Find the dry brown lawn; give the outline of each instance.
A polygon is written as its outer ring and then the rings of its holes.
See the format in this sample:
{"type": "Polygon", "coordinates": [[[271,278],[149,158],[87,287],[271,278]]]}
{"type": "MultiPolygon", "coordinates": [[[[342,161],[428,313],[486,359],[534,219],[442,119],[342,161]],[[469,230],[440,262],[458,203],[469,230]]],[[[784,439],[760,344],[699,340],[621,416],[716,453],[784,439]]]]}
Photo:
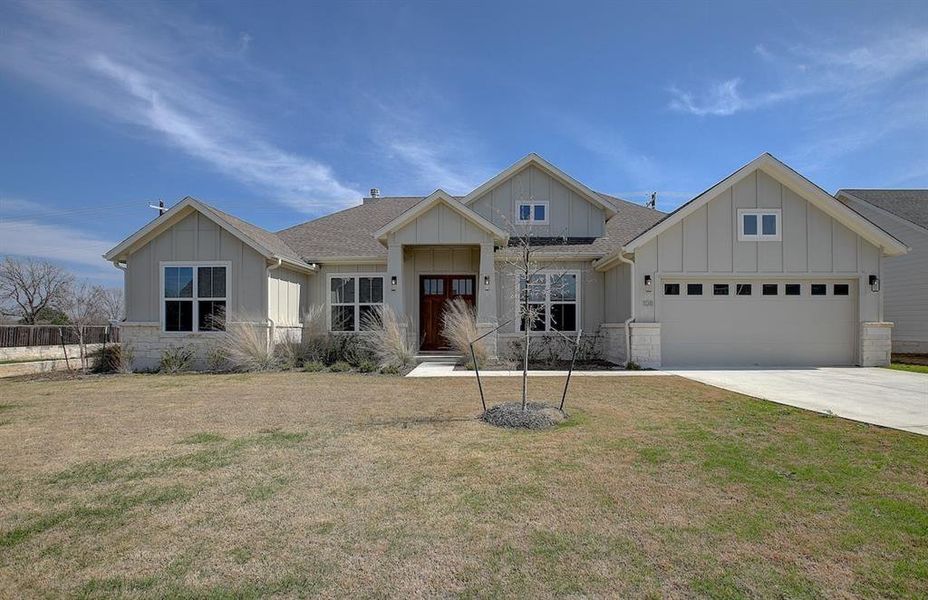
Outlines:
{"type": "MultiPolygon", "coordinates": [[[[472,379],[432,380],[337,374],[280,373],[182,376],[134,375],[65,380],[0,382],[0,596],[208,598],[332,596],[355,597],[556,597],[925,597],[928,593],[928,438],[804,412],[671,377],[575,378],[568,423],[544,433],[497,430],[474,419],[480,406],[472,379]]],[[[487,389],[496,402],[516,397],[518,379],[493,379],[487,389]]],[[[542,377],[531,381],[534,399],[555,399],[561,381],[542,377]]]]}

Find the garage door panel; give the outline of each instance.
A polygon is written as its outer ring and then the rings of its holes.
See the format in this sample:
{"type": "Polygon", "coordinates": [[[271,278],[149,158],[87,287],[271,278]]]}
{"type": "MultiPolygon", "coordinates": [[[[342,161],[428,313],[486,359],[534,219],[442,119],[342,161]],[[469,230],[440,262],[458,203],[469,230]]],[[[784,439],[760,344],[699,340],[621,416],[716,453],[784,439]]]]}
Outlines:
{"type": "Polygon", "coordinates": [[[662,343],[662,361],[665,366],[828,366],[854,364],[857,324],[856,292],[852,286],[849,296],[833,296],[833,285],[828,285],[829,295],[822,297],[808,296],[808,285],[804,285],[804,296],[783,296],[781,287],[778,296],[761,296],[759,283],[755,283],[753,296],[713,296],[711,282],[706,282],[703,287],[709,294],[701,296],[663,296],[659,299],[662,343]]]}

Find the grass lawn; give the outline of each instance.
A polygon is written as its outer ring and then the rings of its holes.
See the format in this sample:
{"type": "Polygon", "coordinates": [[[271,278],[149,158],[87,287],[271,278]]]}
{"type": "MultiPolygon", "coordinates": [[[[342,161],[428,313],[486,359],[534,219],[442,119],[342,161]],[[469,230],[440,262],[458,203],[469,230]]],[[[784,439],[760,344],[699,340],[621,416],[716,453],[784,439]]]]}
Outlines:
{"type": "MultiPolygon", "coordinates": [[[[118,376],[70,381],[0,381],[0,596],[133,597],[385,596],[806,597],[925,597],[928,593],[928,437],[865,425],[760,401],[674,377],[575,378],[570,421],[556,430],[538,433],[496,430],[473,419],[480,405],[471,379],[408,379],[342,374],[285,373],[256,375],[118,376]]],[[[497,401],[516,398],[518,378],[488,380],[488,393],[497,401]]],[[[557,398],[560,380],[541,378],[530,381],[536,399],[557,398]]]]}
{"type": "Polygon", "coordinates": [[[923,373],[928,374],[928,365],[912,364],[903,363],[899,363],[893,362],[888,368],[896,370],[919,373],[923,373]]]}

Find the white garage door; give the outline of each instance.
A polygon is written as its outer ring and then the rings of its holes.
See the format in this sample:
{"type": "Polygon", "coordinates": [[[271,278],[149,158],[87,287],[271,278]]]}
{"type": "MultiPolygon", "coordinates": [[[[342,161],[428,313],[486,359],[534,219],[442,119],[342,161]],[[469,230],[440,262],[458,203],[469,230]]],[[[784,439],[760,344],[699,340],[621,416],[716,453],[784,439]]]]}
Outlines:
{"type": "Polygon", "coordinates": [[[855,280],[841,281],[707,281],[665,280],[657,291],[661,339],[662,362],[665,367],[710,366],[830,366],[855,364],[857,331],[857,285],[855,280]]]}

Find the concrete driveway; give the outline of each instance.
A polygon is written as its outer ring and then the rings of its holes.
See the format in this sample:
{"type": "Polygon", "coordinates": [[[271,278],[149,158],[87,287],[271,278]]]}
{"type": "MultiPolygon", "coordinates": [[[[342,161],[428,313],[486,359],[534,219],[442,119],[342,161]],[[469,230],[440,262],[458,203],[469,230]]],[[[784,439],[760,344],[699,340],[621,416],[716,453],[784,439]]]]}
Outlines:
{"type": "Polygon", "coordinates": [[[928,375],[880,368],[794,368],[790,369],[668,370],[667,372],[718,387],[775,402],[818,412],[829,412],[848,419],[928,435],[928,375]]]}

